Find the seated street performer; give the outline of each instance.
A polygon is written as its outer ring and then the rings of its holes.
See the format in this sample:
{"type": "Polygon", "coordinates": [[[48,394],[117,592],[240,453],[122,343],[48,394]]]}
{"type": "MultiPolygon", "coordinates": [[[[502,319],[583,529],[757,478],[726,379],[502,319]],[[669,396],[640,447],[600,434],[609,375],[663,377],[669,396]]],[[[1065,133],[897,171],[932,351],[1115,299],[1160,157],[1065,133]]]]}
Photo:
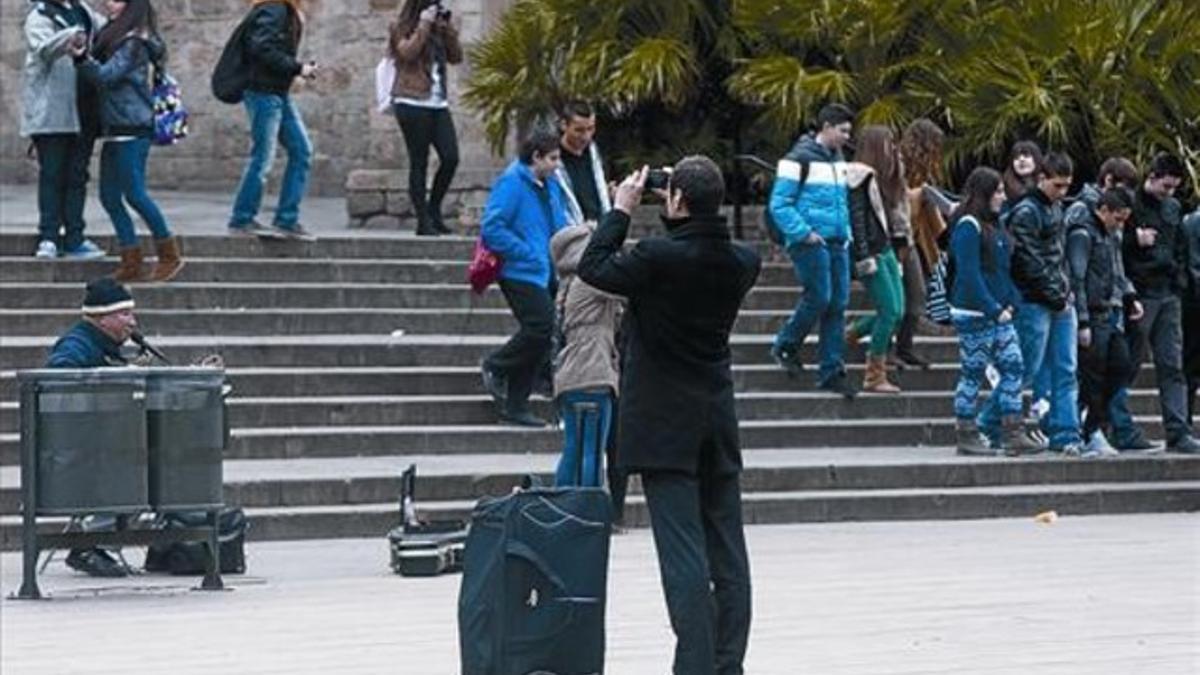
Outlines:
{"type": "MultiPolygon", "coordinates": [[[[94,368],[128,365],[119,348],[136,332],[137,324],[133,311],[134,301],[128,289],[110,278],[102,278],[88,283],[82,310],[82,319],[60,338],[51,349],[45,368],[94,368]]],[[[107,552],[99,548],[71,550],[65,562],[71,568],[95,577],[121,577],[127,574],[125,566],[119,563],[107,552]]]]}

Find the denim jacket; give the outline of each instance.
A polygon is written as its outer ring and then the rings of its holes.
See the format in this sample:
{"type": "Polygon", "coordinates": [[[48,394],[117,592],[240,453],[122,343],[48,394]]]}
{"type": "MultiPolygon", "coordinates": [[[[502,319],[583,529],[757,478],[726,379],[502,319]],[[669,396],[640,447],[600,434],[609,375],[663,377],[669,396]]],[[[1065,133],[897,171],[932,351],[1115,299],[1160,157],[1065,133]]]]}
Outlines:
{"type": "Polygon", "coordinates": [[[165,54],[165,47],[158,36],[144,38],[130,35],[118,43],[110,57],[102,63],[90,55],[79,60],[78,69],[81,76],[96,85],[101,98],[101,130],[103,136],[150,136],[154,128],[151,64],[160,63],[165,54]]]}

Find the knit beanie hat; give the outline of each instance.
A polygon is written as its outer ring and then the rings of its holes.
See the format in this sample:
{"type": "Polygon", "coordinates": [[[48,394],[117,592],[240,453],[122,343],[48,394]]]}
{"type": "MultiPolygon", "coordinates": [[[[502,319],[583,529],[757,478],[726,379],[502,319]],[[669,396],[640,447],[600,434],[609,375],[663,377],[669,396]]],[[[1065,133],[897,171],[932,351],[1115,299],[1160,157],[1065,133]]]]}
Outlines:
{"type": "Polygon", "coordinates": [[[102,315],[126,309],[132,309],[135,305],[132,295],[126,287],[109,277],[104,277],[88,283],[82,309],[84,315],[102,315]]]}

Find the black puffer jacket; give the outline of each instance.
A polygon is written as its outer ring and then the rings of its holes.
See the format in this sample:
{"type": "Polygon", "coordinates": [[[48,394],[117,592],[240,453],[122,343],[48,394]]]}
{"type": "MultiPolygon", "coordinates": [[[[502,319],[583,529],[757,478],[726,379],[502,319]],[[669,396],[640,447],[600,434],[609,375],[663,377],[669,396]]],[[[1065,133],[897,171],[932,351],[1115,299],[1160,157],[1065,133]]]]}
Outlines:
{"type": "Polygon", "coordinates": [[[303,28],[301,19],[289,4],[282,1],[264,4],[255,7],[246,39],[245,51],[249,62],[250,78],[248,89],[256,92],[280,95],[288,95],[294,79],[301,73],[302,63],[296,59],[303,28]]]}
{"type": "Polygon", "coordinates": [[[1190,304],[1200,304],[1200,209],[1198,209],[1184,220],[1183,230],[1188,244],[1188,292],[1187,299],[1190,304]]]}
{"type": "Polygon", "coordinates": [[[1080,328],[1091,326],[1094,314],[1104,314],[1122,308],[1136,297],[1133,286],[1125,276],[1122,261],[1121,234],[1110,234],[1092,211],[1085,215],[1076,213],[1069,228],[1066,247],[1071,285],[1080,328]]]}
{"type": "Polygon", "coordinates": [[[1040,190],[1033,188],[1007,213],[1008,227],[1014,241],[1012,268],[1013,280],[1024,301],[1043,305],[1056,312],[1066,308],[1069,294],[1069,284],[1065,271],[1064,240],[1064,221],[1061,205],[1051,202],[1040,190]]]}
{"type": "Polygon", "coordinates": [[[1125,268],[1140,297],[1152,299],[1180,295],[1188,288],[1187,273],[1189,265],[1189,252],[1182,226],[1182,208],[1179,202],[1172,198],[1161,200],[1139,188],[1136,193],[1132,217],[1126,225],[1123,243],[1125,268]],[[1139,227],[1157,230],[1158,235],[1153,246],[1143,247],[1138,244],[1136,231],[1139,227]]]}

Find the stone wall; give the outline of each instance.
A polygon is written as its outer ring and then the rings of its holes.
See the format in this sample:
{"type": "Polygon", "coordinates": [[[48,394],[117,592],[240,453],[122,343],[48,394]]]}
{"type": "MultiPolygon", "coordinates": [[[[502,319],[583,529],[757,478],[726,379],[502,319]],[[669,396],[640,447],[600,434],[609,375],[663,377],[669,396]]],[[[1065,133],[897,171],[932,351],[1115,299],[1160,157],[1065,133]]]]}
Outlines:
{"type": "MultiPolygon", "coordinates": [[[[300,57],[317,60],[324,68],[315,82],[296,87],[295,98],[303,114],[315,147],[311,194],[342,195],[350,171],[358,169],[404,170],[407,160],[395,118],[374,112],[374,68],[385,48],[388,24],[396,15],[403,0],[309,0],[310,10],[300,57]]],[[[171,51],[170,71],[181,83],[185,102],[191,113],[191,136],[179,145],[153,150],[148,171],[151,186],[171,189],[235,191],[249,149],[245,110],[217,102],[209,92],[209,76],[224,44],[249,4],[249,0],[155,0],[163,34],[171,51]]],[[[28,141],[19,137],[21,72],[24,55],[22,28],[28,0],[0,0],[0,183],[33,182],[37,167],[26,156],[28,141]]],[[[465,178],[491,174],[504,160],[491,156],[480,125],[471,112],[455,107],[455,120],[460,142],[460,172],[465,178]]],[[[510,0],[451,0],[450,5],[461,22],[463,39],[467,49],[496,22],[510,0]]],[[[470,64],[451,69],[451,100],[457,102],[460,83],[464,80],[470,64]]],[[[277,186],[283,163],[282,150],[272,174],[272,187],[277,186]]]]}

